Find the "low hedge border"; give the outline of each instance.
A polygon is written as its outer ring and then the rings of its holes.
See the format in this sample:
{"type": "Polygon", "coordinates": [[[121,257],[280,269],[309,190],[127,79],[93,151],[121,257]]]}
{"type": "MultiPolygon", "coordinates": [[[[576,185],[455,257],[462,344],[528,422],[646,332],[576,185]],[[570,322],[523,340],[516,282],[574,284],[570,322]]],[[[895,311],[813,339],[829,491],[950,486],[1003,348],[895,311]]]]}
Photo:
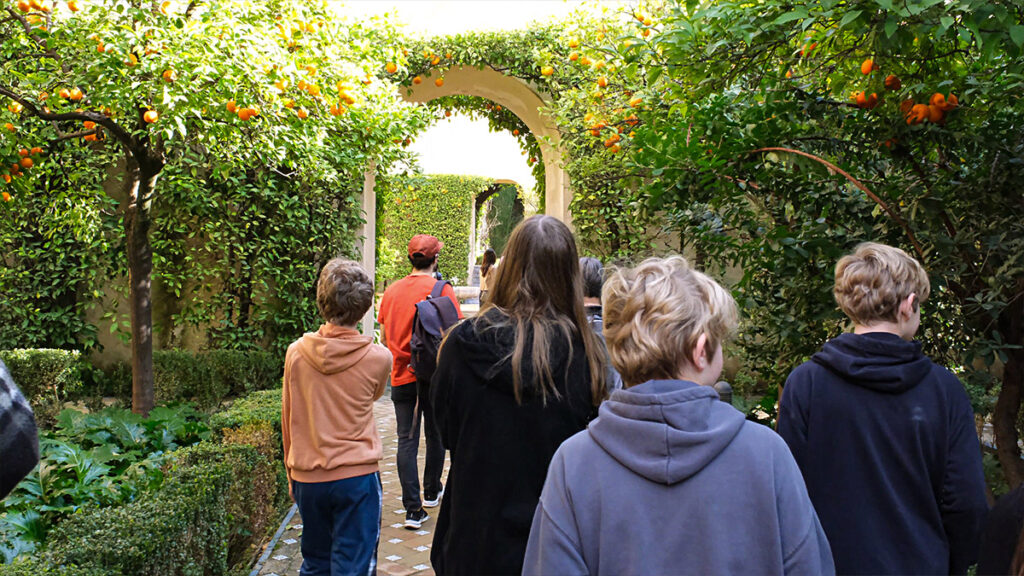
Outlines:
{"type": "Polygon", "coordinates": [[[78,351],[55,349],[16,349],[12,350],[0,350],[0,358],[7,367],[13,379],[32,407],[40,424],[46,426],[52,424],[66,401],[80,396],[83,386],[82,372],[89,367],[78,351]]]}
{"type": "Polygon", "coordinates": [[[158,576],[170,574],[183,575],[221,575],[240,571],[250,565],[257,546],[276,520],[275,496],[279,491],[276,467],[256,447],[238,444],[223,445],[205,442],[176,452],[165,483],[160,489],[124,506],[91,510],[76,514],[59,525],[51,536],[49,546],[40,559],[42,564],[56,567],[78,566],[88,574],[158,576]]]}

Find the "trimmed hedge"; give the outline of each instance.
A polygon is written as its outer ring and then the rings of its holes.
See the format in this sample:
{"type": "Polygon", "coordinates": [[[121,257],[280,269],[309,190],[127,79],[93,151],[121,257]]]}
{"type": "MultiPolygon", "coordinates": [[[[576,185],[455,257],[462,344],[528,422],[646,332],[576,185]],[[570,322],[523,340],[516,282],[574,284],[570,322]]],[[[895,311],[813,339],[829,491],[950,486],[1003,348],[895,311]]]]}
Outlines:
{"type": "MultiPolygon", "coordinates": [[[[199,406],[205,408],[215,408],[225,396],[242,395],[252,391],[279,387],[283,373],[283,360],[268,352],[252,352],[232,350],[214,350],[199,352],[179,350],[154,351],[154,391],[157,404],[185,401],[195,402],[199,406]]],[[[131,366],[125,362],[117,365],[110,374],[114,395],[130,397],[131,387],[131,366]]]]}
{"type": "Polygon", "coordinates": [[[85,362],[78,351],[55,349],[17,349],[13,350],[0,350],[0,358],[6,365],[14,381],[28,400],[41,424],[47,425],[53,422],[67,400],[78,396],[82,390],[82,375],[85,362]]]}
{"type": "Polygon", "coordinates": [[[20,559],[12,564],[0,564],[0,576],[115,576],[115,573],[96,567],[80,567],[70,566],[56,567],[40,559],[33,558],[29,559],[20,559]]]}
{"type": "Polygon", "coordinates": [[[253,446],[203,443],[175,452],[175,462],[162,488],[129,505],[86,511],[72,516],[57,527],[50,537],[50,545],[42,558],[48,566],[78,565],[115,574],[154,576],[171,574],[192,575],[226,575],[232,566],[250,564],[257,542],[266,534],[276,518],[274,496],[280,492],[276,468],[253,446]]]}
{"type": "Polygon", "coordinates": [[[226,410],[213,414],[208,422],[211,430],[223,433],[224,429],[239,429],[250,424],[267,424],[274,432],[279,452],[281,444],[281,388],[259,391],[237,399],[226,410]]]}
{"type": "Polygon", "coordinates": [[[472,214],[477,196],[493,184],[492,180],[483,177],[450,175],[418,175],[404,178],[398,177],[383,183],[378,194],[378,221],[381,227],[378,234],[378,250],[381,255],[378,265],[378,290],[383,290],[383,282],[397,280],[408,274],[411,269],[407,257],[407,243],[416,234],[432,234],[445,243],[438,260],[439,269],[446,278],[455,277],[466,283],[472,214]]]}

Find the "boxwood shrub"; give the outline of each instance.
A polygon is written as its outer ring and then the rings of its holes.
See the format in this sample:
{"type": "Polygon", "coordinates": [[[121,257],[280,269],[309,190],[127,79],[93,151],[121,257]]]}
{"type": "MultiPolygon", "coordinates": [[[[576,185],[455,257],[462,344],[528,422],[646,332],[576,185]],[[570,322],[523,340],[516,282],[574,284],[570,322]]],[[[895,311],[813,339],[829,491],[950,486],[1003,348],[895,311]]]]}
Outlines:
{"type": "Polygon", "coordinates": [[[61,409],[64,402],[80,395],[82,388],[82,374],[84,362],[78,351],[55,349],[17,349],[13,350],[0,350],[0,359],[6,364],[13,379],[32,406],[41,425],[47,425],[52,423],[61,409]]]}
{"type": "Polygon", "coordinates": [[[236,444],[226,445],[202,443],[174,453],[175,461],[163,486],[135,502],[119,507],[96,509],[76,514],[59,525],[50,537],[50,544],[40,561],[47,566],[82,566],[95,572],[84,572],[82,576],[97,574],[152,575],[223,575],[236,566],[236,571],[250,564],[259,543],[272,527],[276,518],[275,497],[280,491],[276,466],[252,446],[236,444]]]}

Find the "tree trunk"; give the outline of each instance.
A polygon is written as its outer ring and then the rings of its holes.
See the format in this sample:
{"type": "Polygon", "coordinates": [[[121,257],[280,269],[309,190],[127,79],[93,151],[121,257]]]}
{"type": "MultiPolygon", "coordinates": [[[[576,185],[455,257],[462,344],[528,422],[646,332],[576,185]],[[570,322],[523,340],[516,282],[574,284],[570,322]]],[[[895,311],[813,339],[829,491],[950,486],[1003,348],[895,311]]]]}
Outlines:
{"type": "MultiPolygon", "coordinates": [[[[992,419],[998,458],[1009,486],[1012,489],[1024,482],[1024,460],[1021,460],[1021,451],[1018,445],[1019,435],[1017,426],[1024,390],[1024,350],[1015,349],[1007,351],[1008,360],[1005,364],[1001,390],[993,411],[992,419]]],[[[1011,303],[1000,315],[999,327],[1005,342],[1024,345],[1024,279],[1018,282],[1018,290],[1011,296],[1011,303]]]]}
{"type": "Polygon", "coordinates": [[[148,170],[140,166],[138,161],[129,156],[125,184],[127,188],[129,204],[125,216],[125,229],[127,241],[127,257],[129,270],[132,368],[132,411],[146,416],[155,405],[153,355],[151,282],[153,259],[149,233],[152,222],[151,218],[152,196],[159,171],[148,170]]]}

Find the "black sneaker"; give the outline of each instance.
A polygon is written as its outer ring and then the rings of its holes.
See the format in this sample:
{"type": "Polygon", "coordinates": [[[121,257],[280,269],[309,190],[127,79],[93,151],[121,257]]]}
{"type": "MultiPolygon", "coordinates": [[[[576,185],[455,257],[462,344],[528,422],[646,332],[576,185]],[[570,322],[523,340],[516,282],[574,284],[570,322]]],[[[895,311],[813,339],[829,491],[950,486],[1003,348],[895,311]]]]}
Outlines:
{"type": "Polygon", "coordinates": [[[444,487],[434,498],[428,497],[425,493],[422,505],[424,507],[430,507],[430,508],[438,506],[444,493],[444,487]]]}
{"type": "Polygon", "coordinates": [[[422,508],[415,511],[408,511],[406,514],[406,518],[404,526],[406,529],[413,530],[419,529],[425,521],[429,519],[429,515],[422,508]]]}

